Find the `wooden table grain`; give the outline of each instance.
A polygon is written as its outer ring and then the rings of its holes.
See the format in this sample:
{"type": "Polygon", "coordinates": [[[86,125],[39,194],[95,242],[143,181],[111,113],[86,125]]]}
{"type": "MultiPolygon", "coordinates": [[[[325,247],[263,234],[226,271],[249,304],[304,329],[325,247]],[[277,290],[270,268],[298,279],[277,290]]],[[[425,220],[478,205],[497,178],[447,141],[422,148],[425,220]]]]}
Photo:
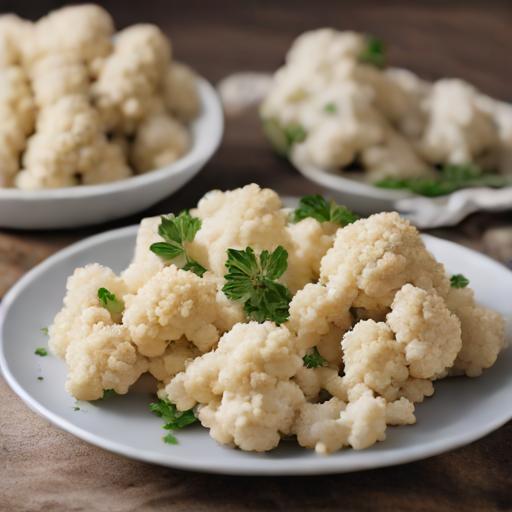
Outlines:
{"type": "MultiPolygon", "coordinates": [[[[28,410],[0,378],[0,510],[102,511],[149,510],[287,510],[471,511],[512,510],[512,423],[466,447],[422,461],[396,467],[349,474],[311,477],[251,478],[194,474],[136,462],[105,452],[60,431],[28,410]]],[[[249,1],[200,2],[195,0],[130,2],[116,0],[102,3],[112,12],[119,27],[142,21],[157,23],[171,36],[176,57],[191,64],[213,83],[238,70],[270,71],[279,65],[292,39],[304,30],[328,25],[373,33],[387,41],[392,64],[408,67],[428,79],[451,76],[467,79],[487,93],[505,100],[512,100],[512,2],[503,0],[474,1],[315,1],[297,0],[293,2],[249,1]]],[[[249,110],[227,119],[225,138],[219,151],[203,171],[182,190],[143,213],[119,221],[83,229],[47,232],[0,231],[0,298],[18,277],[49,255],[72,242],[101,231],[138,222],[141,217],[190,207],[210,188],[231,188],[254,182],[274,188],[280,193],[301,195],[319,190],[296,173],[287,163],[273,155],[261,135],[255,110],[249,110]]],[[[512,261],[512,244],[507,232],[512,226],[511,212],[494,215],[476,213],[457,227],[430,231],[435,235],[448,238],[491,254],[504,262],[512,261]]],[[[45,1],[0,1],[1,12],[11,11],[33,19],[62,3],[45,1]]]]}

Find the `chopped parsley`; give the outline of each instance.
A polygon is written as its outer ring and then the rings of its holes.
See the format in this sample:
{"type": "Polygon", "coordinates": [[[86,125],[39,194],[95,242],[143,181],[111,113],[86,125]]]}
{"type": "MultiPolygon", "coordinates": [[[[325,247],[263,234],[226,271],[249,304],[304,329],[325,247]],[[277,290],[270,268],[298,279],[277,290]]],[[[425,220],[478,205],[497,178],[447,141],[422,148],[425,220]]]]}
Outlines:
{"type": "Polygon", "coordinates": [[[44,377],[40,376],[39,377],[38,375],[37,380],[42,381],[44,380],[44,377]]]}
{"type": "Polygon", "coordinates": [[[343,226],[354,222],[359,219],[359,216],[348,209],[344,206],[338,205],[333,201],[328,201],[320,195],[309,195],[301,198],[298,206],[293,213],[293,221],[298,222],[310,216],[320,222],[333,222],[343,226]]]}
{"type": "Polygon", "coordinates": [[[279,123],[275,118],[271,118],[267,119],[263,119],[263,130],[265,135],[272,145],[275,151],[282,156],[288,156],[293,145],[304,141],[307,135],[307,133],[303,127],[297,123],[291,123],[284,126],[279,123]]]}
{"type": "Polygon", "coordinates": [[[116,391],[113,389],[106,389],[105,391],[104,389],[103,395],[101,398],[101,400],[109,399],[110,398],[117,395],[116,391]]]}
{"type": "Polygon", "coordinates": [[[333,102],[328,102],[324,107],[324,111],[328,113],[332,114],[337,112],[337,105],[333,102]]]}
{"type": "Polygon", "coordinates": [[[386,65],[386,50],[385,45],[382,40],[373,36],[367,36],[366,42],[366,46],[362,53],[359,56],[359,61],[379,68],[384,68],[386,65]]]}
{"type": "Polygon", "coordinates": [[[49,331],[48,327],[44,327],[40,329],[43,334],[47,336],[49,335],[49,331]]]}
{"type": "Polygon", "coordinates": [[[414,193],[428,197],[436,197],[446,195],[460,189],[480,186],[496,188],[512,185],[512,180],[505,176],[494,173],[485,172],[478,167],[471,164],[455,165],[450,164],[442,166],[439,172],[439,176],[431,178],[386,178],[375,183],[375,187],[399,190],[409,190],[414,193]]]}
{"type": "Polygon", "coordinates": [[[80,411],[80,407],[77,405],[76,404],[73,408],[74,411],[80,411]]]}
{"type": "Polygon", "coordinates": [[[177,216],[172,214],[166,217],[162,216],[158,231],[159,235],[163,238],[164,242],[153,243],[149,249],[164,260],[173,260],[180,257],[184,258],[185,262],[182,269],[192,271],[201,278],[206,271],[206,269],[196,261],[189,257],[186,250],[186,243],[193,241],[197,232],[201,227],[201,219],[192,217],[188,211],[183,211],[177,216]]]}
{"type": "Polygon", "coordinates": [[[288,253],[282,246],[278,246],[272,253],[266,250],[262,251],[258,259],[251,247],[248,247],[244,250],[228,249],[227,253],[228,257],[225,264],[228,272],[224,277],[226,282],[223,288],[224,294],[231,300],[243,303],[248,317],[261,323],[267,320],[273,321],[277,324],[285,323],[289,316],[289,306],[292,296],[287,287],[276,281],[286,271],[288,264],[288,253]]]}
{"type": "Polygon", "coordinates": [[[315,368],[323,366],[326,364],[326,360],[321,356],[317,348],[318,347],[314,347],[310,353],[306,354],[303,358],[304,366],[308,368],[315,368]]]}
{"type": "MultiPolygon", "coordinates": [[[[149,404],[149,408],[154,414],[163,419],[164,423],[163,429],[170,431],[179,430],[198,421],[192,409],[185,411],[178,411],[175,405],[166,400],[158,399],[158,401],[149,404]]],[[[178,441],[172,432],[168,432],[163,438],[164,443],[178,445],[178,441]]]]}
{"type": "Polygon", "coordinates": [[[39,347],[35,349],[34,353],[39,356],[44,357],[48,355],[48,352],[46,348],[43,347],[39,347]]]}
{"type": "Polygon", "coordinates": [[[124,310],[125,305],[122,300],[117,298],[115,294],[111,293],[108,289],[102,287],[98,289],[97,295],[101,306],[108,310],[112,316],[117,316],[121,314],[124,310]]]}
{"type": "Polygon", "coordinates": [[[470,281],[462,274],[454,274],[456,275],[452,275],[450,279],[450,283],[452,288],[463,288],[467,287],[470,281]]]}

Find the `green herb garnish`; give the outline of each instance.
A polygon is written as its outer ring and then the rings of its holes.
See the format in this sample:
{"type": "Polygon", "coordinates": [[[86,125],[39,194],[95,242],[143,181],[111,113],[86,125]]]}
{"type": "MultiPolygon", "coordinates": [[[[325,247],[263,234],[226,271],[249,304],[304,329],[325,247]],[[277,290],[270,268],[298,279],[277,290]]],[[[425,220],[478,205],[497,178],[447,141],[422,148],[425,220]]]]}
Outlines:
{"type": "Polygon", "coordinates": [[[275,151],[282,156],[288,156],[292,147],[295,143],[299,143],[305,140],[307,133],[303,127],[297,123],[293,123],[283,126],[274,118],[262,119],[263,129],[265,135],[272,145],[275,151]]]}
{"type": "Polygon", "coordinates": [[[35,349],[34,353],[39,356],[43,357],[48,355],[48,352],[46,348],[42,347],[39,347],[35,349]]]}
{"type": "Polygon", "coordinates": [[[48,327],[44,327],[40,329],[43,334],[47,336],[49,335],[49,331],[48,327]]]}
{"type": "MultiPolygon", "coordinates": [[[[196,422],[197,419],[192,409],[185,411],[178,411],[175,405],[166,400],[160,399],[156,402],[148,404],[150,409],[156,415],[164,420],[164,429],[174,431],[185,427],[196,422]]],[[[170,432],[163,437],[164,442],[168,444],[178,444],[176,437],[170,432]]]]}
{"type": "Polygon", "coordinates": [[[442,166],[438,177],[430,178],[386,178],[375,183],[376,187],[399,190],[409,190],[417,194],[429,197],[436,197],[446,195],[460,189],[473,187],[484,186],[498,188],[512,184],[511,179],[495,173],[485,172],[479,168],[471,164],[463,165],[450,165],[442,166]]]}
{"type": "Polygon", "coordinates": [[[359,57],[359,61],[380,68],[384,68],[386,64],[386,49],[383,41],[373,36],[367,36],[366,43],[366,47],[359,57]]]}
{"type": "Polygon", "coordinates": [[[310,216],[320,222],[333,222],[343,226],[354,222],[359,219],[358,215],[352,212],[344,206],[338,205],[333,201],[329,202],[320,195],[309,195],[301,198],[298,205],[293,214],[293,221],[298,222],[310,216]]]}
{"type": "Polygon", "coordinates": [[[74,412],[75,411],[80,411],[80,407],[76,405],[73,407],[74,412]]]}
{"type": "Polygon", "coordinates": [[[450,279],[450,283],[452,288],[463,288],[467,287],[470,281],[462,274],[454,274],[456,275],[452,275],[450,279]]]}
{"type": "Polygon", "coordinates": [[[272,253],[266,250],[262,251],[258,260],[252,248],[248,247],[244,250],[228,249],[227,253],[228,257],[225,264],[228,272],[225,276],[226,283],[223,288],[223,292],[231,300],[243,303],[248,317],[261,323],[267,320],[273,321],[277,324],[285,323],[289,316],[289,306],[292,296],[288,288],[276,281],[286,271],[288,263],[288,253],[282,246],[278,246],[272,253]]]}
{"type": "Polygon", "coordinates": [[[112,316],[116,316],[121,314],[124,310],[125,305],[122,300],[117,298],[115,294],[110,292],[108,289],[102,287],[98,289],[97,296],[99,300],[101,306],[108,310],[112,316]]]}
{"type": "Polygon", "coordinates": [[[333,102],[328,102],[324,107],[324,111],[328,113],[332,114],[337,112],[337,105],[333,102]]]}
{"type": "Polygon", "coordinates": [[[44,380],[44,377],[40,376],[39,377],[38,375],[37,380],[42,381],[44,380]]]}
{"type": "Polygon", "coordinates": [[[304,366],[308,368],[315,368],[323,366],[326,364],[326,360],[321,356],[317,348],[318,347],[314,347],[310,353],[306,354],[303,358],[304,366]]]}
{"type": "Polygon", "coordinates": [[[117,392],[113,389],[105,389],[103,392],[103,394],[100,400],[105,400],[117,395],[117,392]]]}
{"type": "Polygon", "coordinates": [[[201,219],[192,217],[188,211],[183,211],[178,216],[170,215],[166,217],[162,216],[158,231],[159,235],[164,239],[164,242],[155,243],[150,246],[150,250],[165,260],[172,260],[179,257],[185,258],[184,270],[189,270],[202,277],[206,270],[202,265],[188,256],[186,249],[186,243],[192,242],[196,234],[201,227],[201,219]]]}

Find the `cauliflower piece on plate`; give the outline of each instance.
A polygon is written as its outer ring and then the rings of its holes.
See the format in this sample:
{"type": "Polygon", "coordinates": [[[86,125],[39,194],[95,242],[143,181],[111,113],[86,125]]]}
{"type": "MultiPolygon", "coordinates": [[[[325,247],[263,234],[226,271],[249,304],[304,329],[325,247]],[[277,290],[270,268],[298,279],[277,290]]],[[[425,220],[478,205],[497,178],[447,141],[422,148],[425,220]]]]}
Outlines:
{"type": "Polygon", "coordinates": [[[131,159],[138,172],[142,173],[164,167],[176,161],[189,149],[191,142],[189,133],[185,127],[179,122],[167,114],[161,113],[147,118],[139,125],[136,132],[131,155],[131,159]]]}
{"type": "Polygon", "coordinates": [[[417,229],[394,212],[377,214],[350,224],[337,232],[334,244],[321,261],[320,281],[328,286],[337,279],[343,280],[349,290],[351,286],[357,295],[351,303],[352,307],[366,309],[370,316],[387,313],[397,291],[406,283],[428,290],[435,289],[442,297],[446,296],[450,285],[443,266],[426,249],[417,229]]]}
{"type": "Polygon", "coordinates": [[[233,444],[248,451],[267,451],[278,445],[281,435],[290,434],[296,414],[305,397],[298,385],[291,380],[302,365],[302,359],[297,353],[295,338],[285,327],[278,327],[270,322],[262,323],[250,322],[245,324],[237,324],[227,333],[222,336],[216,349],[196,359],[186,367],[185,372],[177,375],[166,388],[169,399],[181,410],[186,409],[195,403],[199,403],[198,416],[203,425],[210,428],[210,435],[222,444],[233,444]]]}
{"type": "Polygon", "coordinates": [[[475,303],[474,292],[469,288],[457,289],[452,287],[447,297],[447,305],[460,321],[462,332],[462,346],[451,370],[452,373],[464,373],[468,376],[473,377],[479,376],[483,370],[490,367],[495,363],[499,353],[505,346],[505,323],[503,317],[498,313],[475,303]]]}
{"type": "Polygon", "coordinates": [[[166,267],[156,274],[134,295],[127,298],[127,304],[123,317],[123,323],[128,329],[135,344],[141,354],[151,357],[162,356],[169,342],[178,340],[183,336],[196,345],[202,353],[211,349],[219,339],[219,331],[215,324],[218,314],[216,299],[217,289],[213,281],[201,278],[192,272],[180,270],[174,264],[166,267]]]}
{"type": "Polygon", "coordinates": [[[33,27],[31,22],[24,20],[13,14],[0,15],[0,68],[4,68],[16,65],[21,65],[23,60],[23,45],[25,40],[29,38],[33,27]]]}
{"type": "Polygon", "coordinates": [[[197,85],[197,77],[191,68],[183,63],[173,62],[167,70],[164,80],[164,101],[168,110],[180,120],[184,122],[189,122],[198,116],[200,109],[200,102],[197,85]]]}
{"type": "Polygon", "coordinates": [[[168,383],[172,377],[185,370],[186,365],[197,357],[201,355],[199,349],[185,338],[171,342],[167,347],[164,353],[160,356],[149,359],[149,372],[159,381],[163,383],[168,383]]]}
{"type": "Polygon", "coordinates": [[[121,300],[126,293],[126,289],[122,280],[109,268],[95,263],[83,267],[77,268],[67,281],[66,288],[66,293],[61,311],[56,315],[52,324],[49,328],[49,348],[59,357],[63,358],[81,322],[82,315],[90,308],[98,309],[100,305],[98,297],[98,288],[106,288],[121,300]]]}

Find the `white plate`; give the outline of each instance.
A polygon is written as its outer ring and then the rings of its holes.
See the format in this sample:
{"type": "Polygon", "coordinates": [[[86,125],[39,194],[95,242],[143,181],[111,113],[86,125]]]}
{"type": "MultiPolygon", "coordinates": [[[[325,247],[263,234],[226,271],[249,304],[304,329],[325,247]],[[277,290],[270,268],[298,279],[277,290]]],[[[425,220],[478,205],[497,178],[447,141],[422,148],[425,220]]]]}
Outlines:
{"type": "MultiPolygon", "coordinates": [[[[52,356],[40,357],[34,355],[35,348],[47,343],[39,328],[48,325],[61,306],[67,276],[78,266],[97,261],[119,271],[127,265],[132,255],[137,227],[134,226],[101,234],[78,243],[56,254],[24,276],[5,297],[0,309],[0,367],[9,385],[32,409],[58,426],[82,439],[106,449],[129,457],[172,467],[222,473],[260,475],[311,474],[352,471],[402,463],[431,456],[469,443],[500,427],[512,417],[512,352],[510,348],[502,353],[497,364],[478,379],[450,379],[436,384],[436,394],[417,407],[417,425],[389,429],[386,440],[367,450],[361,451],[345,450],[326,457],[301,448],[292,442],[285,442],[276,450],[268,454],[252,454],[218,445],[209,436],[207,430],[194,426],[177,433],[180,445],[174,446],[162,443],[162,421],[148,412],[149,394],[139,393],[111,398],[96,405],[85,403],[78,412],[73,410],[75,402],[64,390],[65,371],[64,362],[52,356]]],[[[425,236],[426,245],[446,266],[449,272],[463,273],[469,277],[479,300],[507,316],[510,336],[512,273],[487,257],[447,241],[425,236]]]]}
{"type": "MultiPolygon", "coordinates": [[[[291,162],[297,170],[307,178],[324,188],[331,197],[340,203],[362,214],[368,214],[384,211],[398,211],[420,228],[428,228],[457,225],[462,220],[471,213],[482,210],[493,211],[500,211],[512,208],[512,187],[507,187],[500,189],[495,189],[484,187],[463,189],[444,196],[433,198],[421,196],[408,191],[383,189],[339,173],[332,172],[304,163],[302,158],[292,155],[291,162]]],[[[300,146],[295,150],[297,154],[301,153],[300,146]]]]}
{"type": "Polygon", "coordinates": [[[186,155],[174,163],[163,168],[123,180],[105,184],[34,191],[0,188],[0,227],[28,229],[47,229],[75,227],[103,222],[129,215],[147,208],[173,193],[194,177],[212,156],[220,143],[223,132],[223,114],[220,101],[214,89],[206,80],[198,78],[198,86],[202,109],[199,117],[191,123],[192,146],[186,155]]]}

